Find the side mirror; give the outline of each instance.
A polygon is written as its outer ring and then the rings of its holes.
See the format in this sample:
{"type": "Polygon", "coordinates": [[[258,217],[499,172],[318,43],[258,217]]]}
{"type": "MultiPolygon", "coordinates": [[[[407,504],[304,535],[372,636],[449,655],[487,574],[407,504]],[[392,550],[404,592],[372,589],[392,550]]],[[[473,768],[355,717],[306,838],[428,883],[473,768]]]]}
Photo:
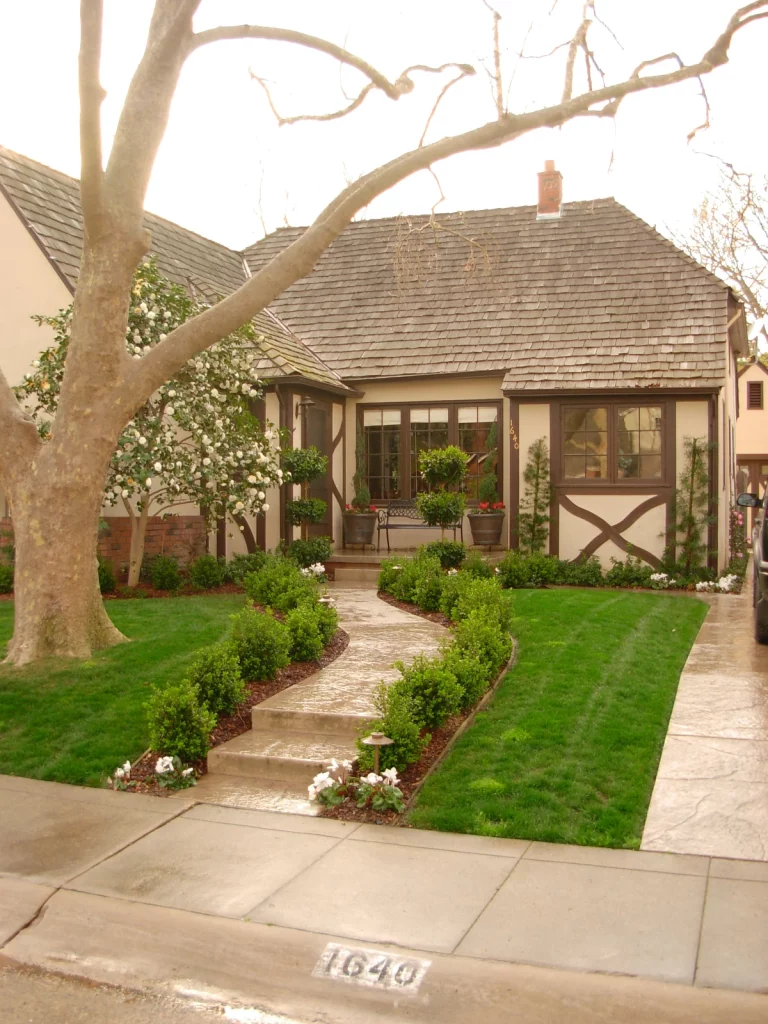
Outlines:
{"type": "Polygon", "coordinates": [[[736,500],[736,505],[744,507],[761,507],[762,502],[758,495],[744,492],[744,493],[739,494],[736,500]]]}

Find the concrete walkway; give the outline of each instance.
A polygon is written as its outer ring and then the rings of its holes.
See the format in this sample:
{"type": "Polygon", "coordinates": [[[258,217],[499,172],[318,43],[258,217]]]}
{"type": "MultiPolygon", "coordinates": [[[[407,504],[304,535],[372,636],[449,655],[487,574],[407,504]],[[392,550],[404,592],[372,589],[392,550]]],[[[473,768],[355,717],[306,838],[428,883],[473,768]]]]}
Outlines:
{"type": "Polygon", "coordinates": [[[18,963],[165,994],[247,1001],[259,995],[261,1007],[287,1007],[282,999],[302,993],[332,1021],[347,1019],[329,1012],[325,1001],[358,999],[350,978],[332,973],[333,943],[344,948],[344,964],[353,950],[411,965],[399,978],[424,977],[418,992],[399,994],[369,978],[360,998],[376,997],[390,1008],[405,997],[409,1020],[510,1020],[511,993],[534,986],[538,1011],[514,1020],[579,1022],[598,1019],[586,1013],[592,991],[605,1021],[766,1021],[768,997],[703,992],[707,987],[766,992],[768,981],[768,864],[690,856],[597,849],[353,824],[317,818],[194,803],[194,789],[181,802],[0,776],[0,956],[18,963]],[[562,970],[634,976],[662,984],[634,988],[624,979],[563,980],[562,970]],[[493,977],[498,1006],[476,979],[493,977]],[[574,984],[586,1000],[573,1002],[574,984]]]}
{"type": "Polygon", "coordinates": [[[706,598],[711,607],[691,651],[680,680],[642,840],[643,850],[674,852],[768,861],[768,647],[754,643],[752,621],[752,581],[750,572],[740,596],[713,595],[706,598]]]}
{"type": "Polygon", "coordinates": [[[418,653],[436,654],[447,633],[443,627],[389,605],[378,598],[374,587],[358,585],[330,584],[330,589],[336,601],[341,624],[351,638],[347,649],[333,663],[300,682],[272,696],[253,708],[251,730],[212,749],[208,756],[208,772],[196,789],[197,800],[232,806],[308,814],[317,814],[317,806],[307,800],[307,787],[316,773],[324,770],[331,758],[352,760],[357,756],[356,739],[362,727],[376,716],[372,696],[380,680],[393,681],[399,674],[392,666],[397,659],[409,663],[418,653]]]}

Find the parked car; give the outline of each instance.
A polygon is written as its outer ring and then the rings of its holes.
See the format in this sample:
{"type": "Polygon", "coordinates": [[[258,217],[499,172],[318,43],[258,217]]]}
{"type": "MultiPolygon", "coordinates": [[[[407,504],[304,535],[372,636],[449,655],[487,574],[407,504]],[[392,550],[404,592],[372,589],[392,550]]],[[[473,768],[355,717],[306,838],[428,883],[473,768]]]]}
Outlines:
{"type": "Polygon", "coordinates": [[[752,534],[753,580],[754,634],[757,642],[768,645],[768,489],[767,487],[763,499],[752,493],[740,493],[737,498],[737,505],[756,509],[752,534]]]}

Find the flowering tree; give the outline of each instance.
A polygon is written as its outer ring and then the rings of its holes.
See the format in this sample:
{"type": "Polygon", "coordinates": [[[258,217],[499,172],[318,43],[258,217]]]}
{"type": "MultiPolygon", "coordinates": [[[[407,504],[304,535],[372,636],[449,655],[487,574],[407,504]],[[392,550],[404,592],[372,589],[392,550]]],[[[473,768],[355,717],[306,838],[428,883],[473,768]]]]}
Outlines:
{"type": "MultiPolygon", "coordinates": [[[[239,24],[203,29],[192,24],[202,0],[155,0],[144,52],[129,84],[106,162],[102,140],[101,83],[103,0],[81,0],[79,70],[83,248],[56,414],[47,442],[0,372],[0,484],[13,512],[16,552],[14,633],[6,659],[17,666],[51,655],[82,657],[123,640],[104,609],[98,586],[96,544],[105,480],[114,452],[137,412],[191,361],[230,335],[297,281],[309,274],[320,256],[373,199],[414,174],[456,154],[501,146],[543,127],[557,127],[584,117],[614,118],[627,96],[690,81],[696,82],[727,63],[735,34],[768,18],[768,0],[755,0],[735,10],[706,52],[690,64],[671,51],[646,59],[613,82],[594,80],[600,72],[588,35],[597,20],[593,0],[574,0],[574,33],[551,52],[559,67],[546,83],[547,99],[516,112],[508,108],[501,48],[495,44],[489,112],[478,111],[474,127],[427,142],[435,110],[475,69],[471,64],[450,62],[432,67],[420,62],[390,77],[340,45],[306,33],[272,25],[239,24]],[[332,59],[360,77],[357,94],[337,111],[280,119],[285,124],[360,115],[372,94],[397,102],[414,91],[417,80],[433,76],[435,99],[420,142],[346,185],[292,244],[269,260],[234,293],[177,325],[137,360],[125,352],[134,272],[152,245],[144,220],[144,200],[183,67],[203,47],[244,39],[295,46],[332,59]]],[[[647,16],[643,5],[636,4],[638,19],[647,16]]],[[[713,15],[703,6],[701,20],[713,15]]]]}
{"type": "MultiPolygon", "coordinates": [[[[228,516],[236,521],[244,515],[267,512],[266,486],[282,482],[283,472],[277,464],[276,431],[261,426],[248,405],[261,394],[254,366],[259,357],[250,323],[189,362],[136,412],[121,434],[107,471],[103,501],[109,506],[123,506],[132,525],[128,586],[138,584],[149,515],[160,515],[189,502],[198,505],[208,524],[228,516]]],[[[181,287],[163,278],[152,260],[142,262],[134,277],[126,334],[127,353],[138,361],[164,341],[168,333],[202,310],[181,287]]],[[[39,316],[34,319],[53,328],[56,342],[34,361],[34,370],[15,391],[35,419],[43,442],[51,441],[69,347],[73,311],[72,306],[52,317],[39,316]]]]}

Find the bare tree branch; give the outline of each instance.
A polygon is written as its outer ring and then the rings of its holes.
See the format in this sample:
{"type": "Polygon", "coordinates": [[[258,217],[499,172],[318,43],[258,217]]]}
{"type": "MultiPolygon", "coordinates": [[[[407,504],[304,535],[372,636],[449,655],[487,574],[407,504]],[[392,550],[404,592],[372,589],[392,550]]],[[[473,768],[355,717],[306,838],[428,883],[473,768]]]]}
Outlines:
{"type": "MultiPolygon", "coordinates": [[[[577,55],[580,49],[584,51],[589,62],[589,53],[587,43],[587,39],[589,27],[593,22],[586,16],[592,5],[588,1],[584,6],[582,14],[582,20],[569,44],[562,101],[566,102],[571,99],[573,92],[573,81],[574,67],[577,55]]],[[[589,83],[591,92],[591,80],[589,83]]]]}
{"type": "MultiPolygon", "coordinates": [[[[625,81],[593,90],[550,107],[517,115],[506,114],[502,118],[453,137],[448,137],[402,155],[362,177],[339,194],[300,237],[231,295],[169,334],[168,339],[127,370],[126,395],[131,405],[137,407],[190,358],[230,333],[271,302],[291,284],[310,273],[318,257],[343,230],[355,215],[376,197],[415,172],[457,153],[497,147],[536,128],[559,126],[591,111],[607,117],[606,107],[615,108],[624,96],[678,83],[707,74],[728,61],[728,44],[740,26],[739,17],[734,15],[714,45],[699,62],[664,73],[641,77],[638,71],[625,81]],[[598,104],[604,109],[593,111],[598,104]]],[[[642,68],[658,63],[657,59],[643,63],[642,68]]],[[[760,6],[768,7],[768,0],[760,0],[760,6]]]]}
{"type": "Polygon", "coordinates": [[[81,0],[81,38],[79,61],[80,129],[81,163],[80,189],[85,234],[97,233],[103,210],[103,164],[101,130],[101,105],[106,94],[100,84],[99,71],[102,47],[103,0],[81,0]]]}
{"type": "Polygon", "coordinates": [[[355,68],[367,77],[374,86],[382,90],[390,99],[397,100],[404,93],[412,90],[414,84],[402,76],[393,84],[373,66],[338,45],[317,37],[293,30],[255,25],[242,25],[240,26],[222,26],[194,34],[189,42],[188,53],[210,43],[227,40],[258,39],[287,42],[325,53],[341,62],[355,68]]]}
{"type": "Polygon", "coordinates": [[[488,0],[483,0],[484,4],[493,15],[494,66],[494,71],[492,78],[494,85],[494,95],[497,114],[501,119],[505,111],[501,63],[499,29],[499,23],[501,19],[501,14],[489,4],[488,0]]]}
{"type": "Polygon", "coordinates": [[[306,121],[317,121],[324,122],[341,118],[352,112],[362,104],[366,97],[375,87],[370,81],[361,91],[346,107],[334,112],[323,114],[304,114],[287,117],[281,116],[277,110],[268,87],[266,81],[250,70],[250,76],[261,86],[265,93],[271,110],[280,127],[306,121]]]}
{"type": "MultiPolygon", "coordinates": [[[[425,138],[434,115],[440,103],[450,88],[467,75],[467,71],[462,71],[454,78],[445,84],[437,97],[428,117],[419,142],[419,149],[423,146],[425,138]]],[[[474,68],[471,73],[474,74],[474,68]]]]}

